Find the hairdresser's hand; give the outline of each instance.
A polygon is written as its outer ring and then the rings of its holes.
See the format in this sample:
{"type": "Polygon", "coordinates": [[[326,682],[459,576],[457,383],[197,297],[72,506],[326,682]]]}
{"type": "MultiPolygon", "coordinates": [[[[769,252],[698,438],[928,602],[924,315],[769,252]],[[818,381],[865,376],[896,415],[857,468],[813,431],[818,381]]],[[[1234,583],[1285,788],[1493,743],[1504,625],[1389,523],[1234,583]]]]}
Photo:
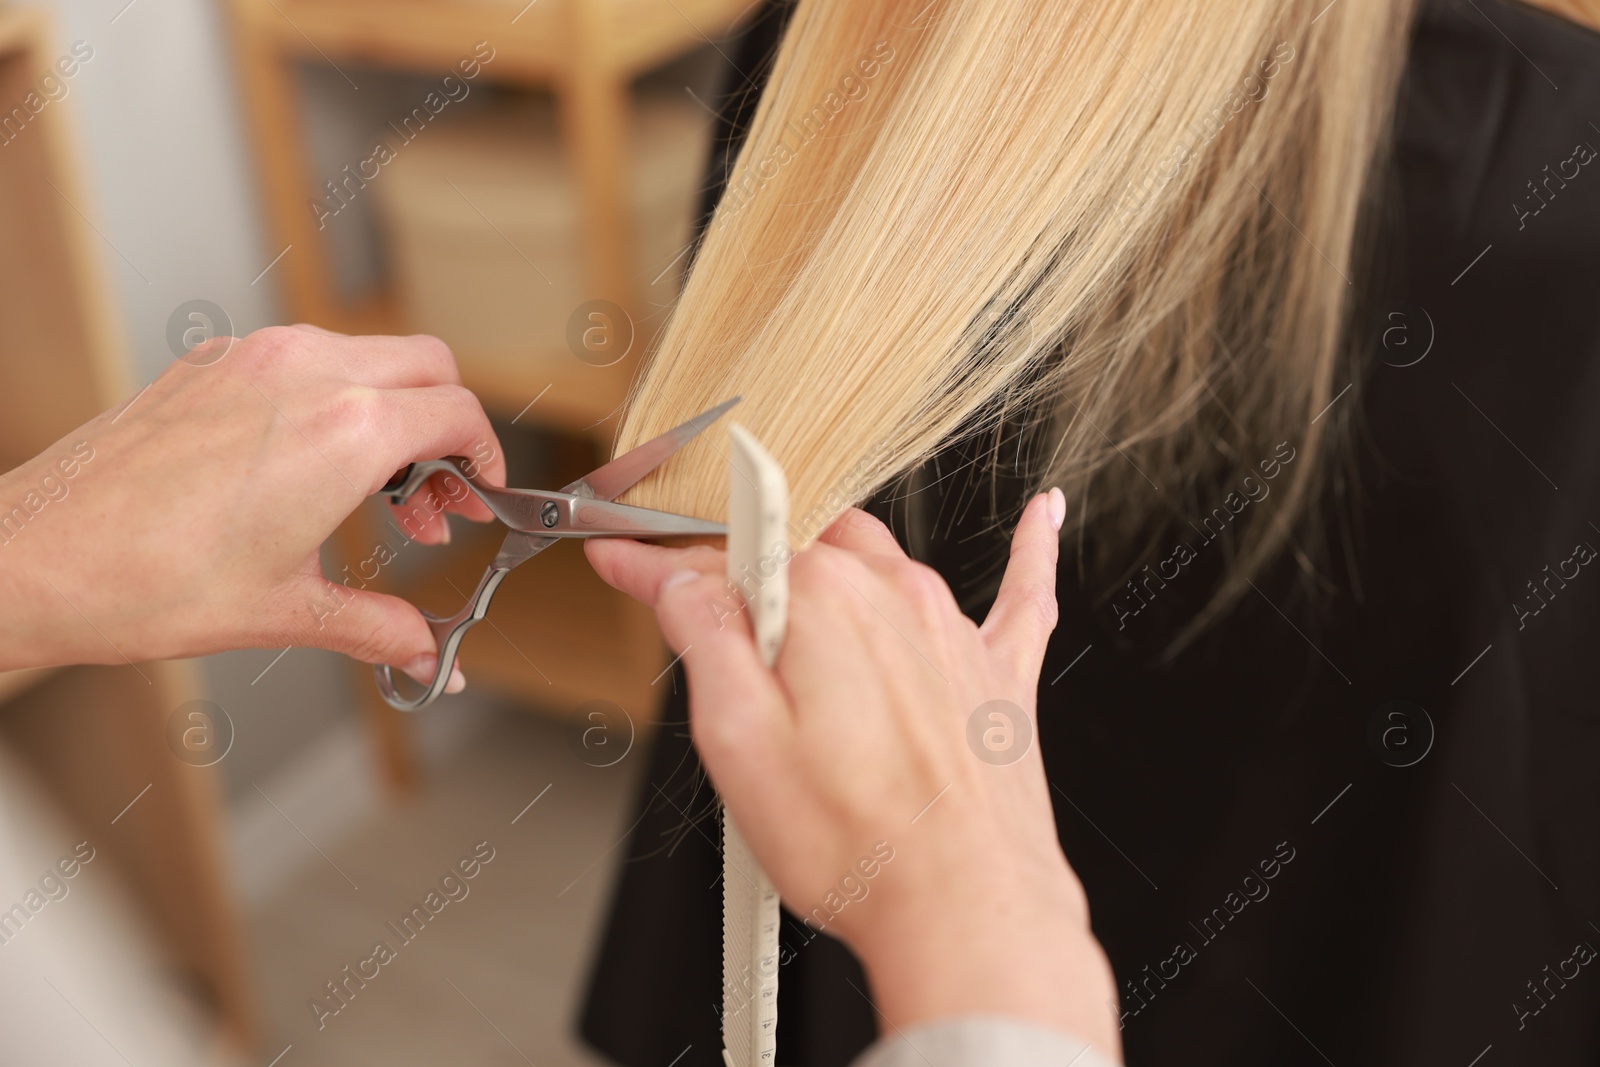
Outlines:
{"type": "Polygon", "coordinates": [[[1032,728],[1038,674],[1056,615],[1054,595],[1057,531],[1065,503],[1053,493],[1033,500],[1020,521],[1001,591],[982,628],[967,620],[936,573],[907,559],[883,524],[857,510],[848,513],[790,565],[791,604],[788,634],[774,674],[759,662],[745,618],[723,581],[723,553],[710,548],[675,549],[629,542],[588,542],[589,557],[605,580],[655,607],[670,645],[685,652],[694,739],[713,781],[791,910],[851,944],[867,967],[877,1008],[896,1026],[980,1012],[1020,1017],[1067,1030],[1118,1056],[1112,973],[1089,928],[1085,896],[1060,849],[1038,745],[1009,766],[987,763],[969,744],[969,719],[986,701],[1007,700],[1032,728]]]}
{"type": "MultiPolygon", "coordinates": [[[[333,584],[322,576],[318,548],[344,518],[408,462],[456,454],[477,459],[487,480],[503,485],[504,465],[497,439],[476,399],[462,386],[446,345],[429,337],[347,337],[308,327],[263,329],[242,339],[218,338],[171,365],[146,391],[84,425],[0,482],[0,668],[80,662],[110,663],[190,656],[241,647],[319,646],[430,676],[434,646],[419,612],[399,599],[333,584]]],[[[402,512],[401,525],[419,542],[436,542],[448,536],[443,509],[487,520],[485,507],[455,482],[430,486],[402,512]]]]}

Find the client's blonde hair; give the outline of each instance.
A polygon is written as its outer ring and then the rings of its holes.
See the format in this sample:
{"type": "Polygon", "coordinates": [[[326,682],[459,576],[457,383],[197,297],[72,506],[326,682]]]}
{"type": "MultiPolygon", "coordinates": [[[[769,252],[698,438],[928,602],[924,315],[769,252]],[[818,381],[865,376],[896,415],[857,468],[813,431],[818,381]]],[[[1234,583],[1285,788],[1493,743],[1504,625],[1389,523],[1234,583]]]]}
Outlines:
{"type": "MultiPolygon", "coordinates": [[[[621,451],[736,393],[745,398],[733,417],[752,428],[788,471],[796,517],[861,500],[960,435],[1024,412],[1049,432],[1031,473],[1038,486],[1062,485],[1073,502],[1066,528],[1127,557],[1174,523],[1211,509],[1241,473],[1287,440],[1297,453],[1274,487],[1278,506],[1246,509],[1231,535],[1231,573],[1207,614],[1214,615],[1291,536],[1292,522],[1316,497],[1330,439],[1355,406],[1324,410],[1351,378],[1340,342],[1352,303],[1357,220],[1404,56],[1411,0],[1235,0],[1227,5],[1151,0],[799,0],[720,208],[710,223],[680,302],[633,397],[617,441],[621,451]]],[[[631,502],[718,518],[726,505],[725,430],[718,428],[634,491],[631,502]]],[[[822,526],[814,522],[794,531],[802,544],[822,526]]]]}

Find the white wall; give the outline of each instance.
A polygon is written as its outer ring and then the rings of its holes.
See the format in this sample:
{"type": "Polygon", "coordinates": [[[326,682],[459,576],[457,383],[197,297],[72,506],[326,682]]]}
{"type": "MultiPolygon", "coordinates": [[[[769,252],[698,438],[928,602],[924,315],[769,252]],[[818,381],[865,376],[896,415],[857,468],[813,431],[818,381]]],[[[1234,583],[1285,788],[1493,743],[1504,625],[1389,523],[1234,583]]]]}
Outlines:
{"type": "Polygon", "coordinates": [[[70,104],[85,170],[87,203],[77,205],[106,236],[102,248],[140,386],[172,359],[165,340],[167,319],[175,307],[190,299],[205,297],[227,311],[240,334],[277,320],[277,307],[270,274],[257,285],[250,284],[278,250],[266,251],[256,205],[257,191],[247,152],[219,4],[196,0],[117,0],[48,0],[61,50],[80,39],[93,47],[95,55],[70,82],[70,104]]]}
{"type": "MultiPolygon", "coordinates": [[[[93,47],[94,55],[70,81],[66,99],[84,171],[82,202],[76,205],[104,235],[100,250],[138,389],[171,362],[165,326],[175,307],[194,298],[209,299],[229,313],[236,335],[279,321],[280,307],[272,273],[251,284],[279,250],[265,248],[256,183],[232,72],[221,4],[203,0],[109,0],[48,0],[60,51],[81,39],[93,47]]],[[[249,782],[267,774],[349,716],[354,680],[339,656],[304,650],[293,651],[257,684],[250,684],[278,649],[213,656],[203,664],[210,697],[228,711],[236,728],[235,746],[219,767],[231,795],[254,795],[249,782]]]]}

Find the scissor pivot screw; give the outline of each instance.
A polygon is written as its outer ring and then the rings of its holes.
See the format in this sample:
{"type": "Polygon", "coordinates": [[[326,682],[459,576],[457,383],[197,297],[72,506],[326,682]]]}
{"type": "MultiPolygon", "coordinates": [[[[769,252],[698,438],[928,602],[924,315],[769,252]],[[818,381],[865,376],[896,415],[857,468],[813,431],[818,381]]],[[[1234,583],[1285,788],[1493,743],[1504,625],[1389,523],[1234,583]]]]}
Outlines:
{"type": "Polygon", "coordinates": [[[541,522],[545,528],[554,528],[559,520],[559,507],[555,501],[547,501],[541,508],[541,522]]]}

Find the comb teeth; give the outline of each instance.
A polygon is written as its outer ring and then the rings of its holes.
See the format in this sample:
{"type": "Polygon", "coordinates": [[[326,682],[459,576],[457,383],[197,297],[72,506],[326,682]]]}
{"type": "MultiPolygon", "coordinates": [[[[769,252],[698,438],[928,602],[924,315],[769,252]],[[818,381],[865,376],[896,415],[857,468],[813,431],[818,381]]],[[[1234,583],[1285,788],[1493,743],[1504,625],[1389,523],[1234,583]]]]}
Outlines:
{"type": "Polygon", "coordinates": [[[734,825],[723,815],[724,888],[723,911],[723,1022],[724,1058],[733,1067],[770,1067],[774,1063],[776,1026],[778,897],[734,825]]]}

